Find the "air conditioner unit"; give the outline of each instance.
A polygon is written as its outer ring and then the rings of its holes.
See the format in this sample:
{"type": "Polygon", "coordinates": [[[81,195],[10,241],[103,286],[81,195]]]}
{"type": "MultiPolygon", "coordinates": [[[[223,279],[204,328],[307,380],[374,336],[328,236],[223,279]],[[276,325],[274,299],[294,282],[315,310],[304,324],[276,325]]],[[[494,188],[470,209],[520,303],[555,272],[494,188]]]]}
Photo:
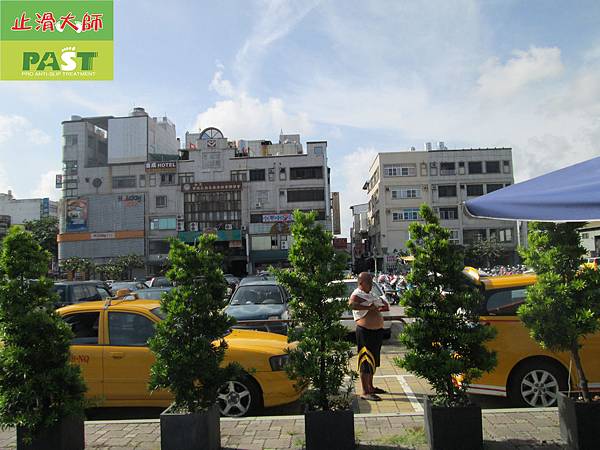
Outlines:
{"type": "Polygon", "coordinates": [[[386,187],[385,190],[388,191],[390,190],[389,187],[386,187]]]}
{"type": "Polygon", "coordinates": [[[258,202],[260,203],[256,203],[255,205],[255,209],[260,209],[262,207],[262,203],[258,202]]]}
{"type": "Polygon", "coordinates": [[[190,222],[189,227],[190,227],[190,231],[198,231],[198,222],[190,222]]]}
{"type": "Polygon", "coordinates": [[[422,185],[422,190],[426,191],[430,188],[429,187],[428,185],[422,185]]]}
{"type": "Polygon", "coordinates": [[[432,185],[432,191],[437,191],[437,185],[432,185]]]}
{"type": "Polygon", "coordinates": [[[437,167],[437,163],[435,162],[430,162],[430,167],[437,167]]]}
{"type": "Polygon", "coordinates": [[[225,224],[224,229],[227,230],[232,230],[233,228],[232,224],[225,224]]]}
{"type": "Polygon", "coordinates": [[[180,220],[184,220],[184,216],[182,215],[177,215],[177,219],[178,221],[180,220]]]}
{"type": "Polygon", "coordinates": [[[178,221],[177,224],[177,231],[185,231],[185,226],[184,222],[180,221],[178,221]]]}

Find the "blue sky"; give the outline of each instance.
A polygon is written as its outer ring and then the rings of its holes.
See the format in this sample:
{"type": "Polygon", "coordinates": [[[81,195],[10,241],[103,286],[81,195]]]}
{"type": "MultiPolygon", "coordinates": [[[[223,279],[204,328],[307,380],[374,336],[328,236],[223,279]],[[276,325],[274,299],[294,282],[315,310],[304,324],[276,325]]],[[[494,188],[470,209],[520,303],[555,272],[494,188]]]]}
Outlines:
{"type": "Polygon", "coordinates": [[[361,187],[367,176],[368,165],[378,151],[406,150],[411,146],[422,148],[425,141],[444,141],[449,148],[512,146],[517,182],[600,154],[600,3],[592,0],[567,3],[548,0],[432,1],[264,0],[174,1],[115,0],[115,81],[108,82],[0,82],[0,191],[11,189],[18,198],[43,195],[58,198],[59,192],[53,188],[54,176],[61,168],[60,122],[73,115],[126,115],[134,105],[144,107],[153,116],[167,115],[176,124],[178,135],[209,126],[218,126],[230,139],[277,139],[280,128],[287,133],[301,132],[302,140],[328,140],[333,189],[341,191],[344,235],[349,227],[349,205],[367,201],[361,187]]]}

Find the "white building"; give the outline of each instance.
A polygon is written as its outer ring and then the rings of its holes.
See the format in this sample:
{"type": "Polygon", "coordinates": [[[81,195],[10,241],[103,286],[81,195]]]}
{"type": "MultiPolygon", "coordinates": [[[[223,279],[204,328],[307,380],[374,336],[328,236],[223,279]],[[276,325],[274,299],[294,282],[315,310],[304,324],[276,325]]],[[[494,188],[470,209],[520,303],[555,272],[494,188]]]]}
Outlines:
{"type": "Polygon", "coordinates": [[[58,217],[58,202],[51,201],[47,198],[21,199],[14,198],[10,190],[5,194],[0,192],[0,215],[5,216],[10,216],[10,225],[21,225],[27,221],[38,220],[43,217],[51,216],[58,217]]]}
{"type": "Polygon", "coordinates": [[[370,167],[370,177],[364,187],[369,197],[369,237],[370,251],[377,259],[377,267],[382,268],[387,255],[393,255],[395,250],[406,249],[406,242],[409,238],[409,224],[419,219],[418,210],[421,204],[426,203],[433,207],[441,219],[441,224],[451,230],[451,242],[467,246],[478,240],[494,238],[505,247],[507,254],[513,254],[518,242],[515,222],[472,218],[465,214],[462,207],[464,201],[502,188],[513,183],[512,150],[507,148],[447,149],[441,141],[437,149],[433,149],[428,142],[424,151],[409,151],[378,153],[370,167]]]}

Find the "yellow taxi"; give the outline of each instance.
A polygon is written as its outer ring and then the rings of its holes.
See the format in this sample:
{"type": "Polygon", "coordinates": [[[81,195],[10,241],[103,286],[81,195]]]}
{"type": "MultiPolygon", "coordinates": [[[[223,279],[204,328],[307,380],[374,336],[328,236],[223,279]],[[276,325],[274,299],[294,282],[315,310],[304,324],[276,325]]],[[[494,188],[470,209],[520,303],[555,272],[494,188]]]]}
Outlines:
{"type": "MultiPolygon", "coordinates": [[[[155,332],[155,324],[164,317],[160,309],[160,302],[156,300],[113,300],[86,302],[60,308],[58,312],[73,331],[74,337],[71,343],[71,361],[79,365],[88,388],[86,396],[95,406],[118,407],[135,407],[139,406],[166,407],[173,401],[170,392],[165,390],[149,391],[148,387],[150,368],[156,359],[146,344],[155,332]]],[[[233,330],[225,339],[228,345],[224,363],[236,361],[247,371],[243,379],[225,380],[217,397],[222,416],[237,417],[254,414],[263,407],[270,407],[293,402],[300,396],[283,368],[287,360],[286,349],[289,345],[285,336],[257,331],[233,330]]]]}
{"type": "MultiPolygon", "coordinates": [[[[574,365],[566,352],[556,353],[543,349],[530,337],[529,332],[517,315],[517,309],[525,301],[526,287],[536,282],[536,275],[532,273],[490,277],[480,276],[475,269],[466,268],[465,273],[482,290],[485,300],[482,306],[480,321],[486,325],[493,326],[498,330],[495,338],[487,343],[487,347],[497,352],[498,365],[492,372],[486,373],[468,386],[468,393],[507,397],[516,405],[532,407],[556,406],[558,390],[567,390],[570,381],[571,388],[577,387],[579,382],[574,365]]],[[[587,337],[581,351],[582,360],[591,390],[600,390],[600,333],[587,337]]]]}

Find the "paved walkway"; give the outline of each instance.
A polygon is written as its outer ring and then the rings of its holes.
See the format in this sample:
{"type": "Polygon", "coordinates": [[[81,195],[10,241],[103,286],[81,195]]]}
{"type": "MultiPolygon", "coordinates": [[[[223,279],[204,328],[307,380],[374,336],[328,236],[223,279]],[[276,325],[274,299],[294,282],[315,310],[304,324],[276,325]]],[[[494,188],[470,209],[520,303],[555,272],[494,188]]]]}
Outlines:
{"type": "MultiPolygon", "coordinates": [[[[556,408],[545,409],[493,410],[484,411],[483,421],[485,448],[494,450],[533,449],[564,449],[559,436],[558,420],[556,408]]],[[[267,449],[302,449],[304,442],[304,421],[302,416],[278,416],[246,419],[221,419],[222,445],[224,449],[262,450],[267,449]]],[[[427,445],[423,432],[423,415],[414,413],[408,414],[394,413],[396,414],[358,414],[355,418],[356,439],[360,450],[426,449],[427,445]]],[[[140,420],[134,421],[86,422],[86,448],[93,449],[125,450],[134,449],[160,449],[159,420],[140,420]]],[[[15,448],[15,434],[13,430],[0,431],[0,449],[8,449],[15,448]]]]}

